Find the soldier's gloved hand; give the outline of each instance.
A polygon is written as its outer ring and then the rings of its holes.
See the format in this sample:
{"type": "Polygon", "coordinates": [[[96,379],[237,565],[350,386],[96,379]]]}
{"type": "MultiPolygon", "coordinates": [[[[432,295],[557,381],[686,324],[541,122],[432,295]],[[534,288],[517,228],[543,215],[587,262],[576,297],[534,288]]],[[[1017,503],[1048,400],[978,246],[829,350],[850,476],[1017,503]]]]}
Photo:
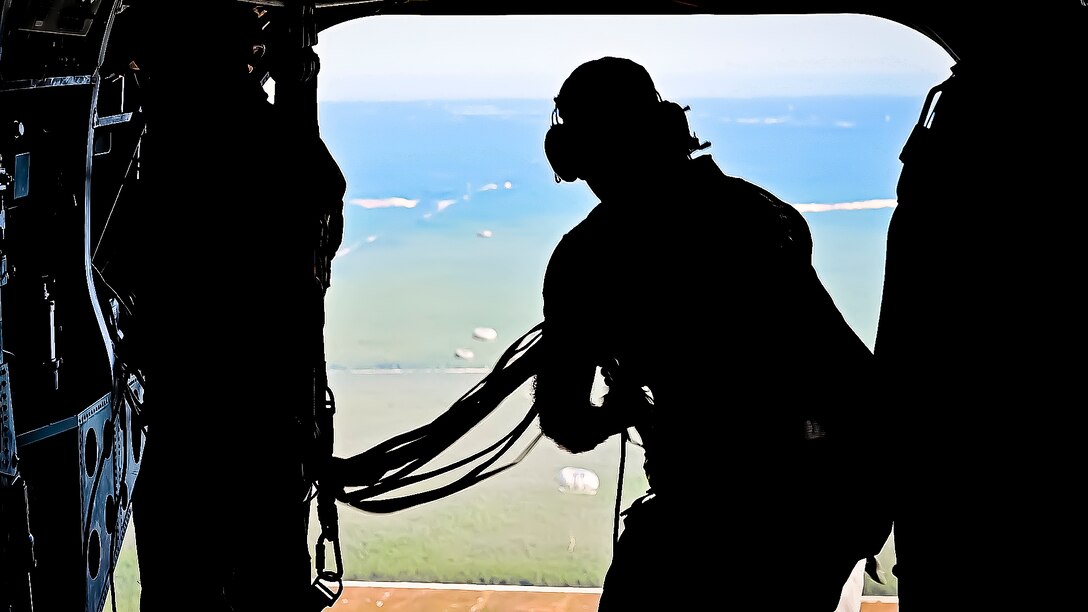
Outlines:
{"type": "Polygon", "coordinates": [[[582,453],[593,449],[609,437],[622,430],[613,423],[613,419],[606,415],[604,407],[589,403],[580,410],[541,412],[539,417],[541,429],[545,435],[566,451],[573,453],[582,453]]]}

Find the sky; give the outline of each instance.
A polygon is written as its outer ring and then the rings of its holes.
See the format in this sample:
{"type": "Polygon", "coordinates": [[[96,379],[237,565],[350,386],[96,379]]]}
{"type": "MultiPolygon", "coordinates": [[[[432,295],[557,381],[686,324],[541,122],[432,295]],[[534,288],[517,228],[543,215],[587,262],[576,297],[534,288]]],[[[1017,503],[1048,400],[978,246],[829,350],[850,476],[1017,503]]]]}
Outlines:
{"type": "Polygon", "coordinates": [[[374,16],[340,24],[320,32],[316,50],[320,58],[319,97],[323,101],[528,98],[551,99],[571,70],[585,61],[606,55],[628,57],[646,66],[664,98],[836,95],[917,95],[947,78],[953,60],[934,41],[900,24],[876,16],[842,15],[729,16],[717,15],[646,16],[374,16]]]}

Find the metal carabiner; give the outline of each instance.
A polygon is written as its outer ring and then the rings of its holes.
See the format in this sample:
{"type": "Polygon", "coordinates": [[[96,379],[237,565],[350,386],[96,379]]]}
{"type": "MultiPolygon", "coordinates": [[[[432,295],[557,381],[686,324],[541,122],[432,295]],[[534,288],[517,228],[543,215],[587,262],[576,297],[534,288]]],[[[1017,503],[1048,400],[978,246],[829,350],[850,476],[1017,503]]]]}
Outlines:
{"type": "Polygon", "coordinates": [[[343,590],[343,571],[341,550],[338,537],[327,538],[323,531],[315,546],[316,575],[309,594],[309,600],[313,605],[312,610],[319,611],[331,606],[337,601],[343,590]],[[333,572],[325,570],[325,540],[330,541],[333,545],[336,568],[333,572]],[[336,583],[335,591],[325,583],[336,583]]]}
{"type": "Polygon", "coordinates": [[[315,606],[314,610],[319,611],[333,605],[343,591],[343,562],[338,533],[338,516],[335,499],[319,488],[317,497],[318,505],[318,516],[321,527],[321,533],[315,545],[315,563],[316,575],[310,593],[310,600],[315,606]],[[335,568],[332,572],[325,569],[326,556],[326,540],[333,545],[335,568]],[[335,583],[337,587],[335,592],[324,583],[335,583]]]}

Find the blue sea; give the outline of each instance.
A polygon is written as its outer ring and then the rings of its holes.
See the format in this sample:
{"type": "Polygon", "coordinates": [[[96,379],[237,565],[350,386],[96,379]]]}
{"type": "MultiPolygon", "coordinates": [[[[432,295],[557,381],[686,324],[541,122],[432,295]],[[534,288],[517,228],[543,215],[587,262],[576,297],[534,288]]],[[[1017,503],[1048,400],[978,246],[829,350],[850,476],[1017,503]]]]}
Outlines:
{"type": "MultiPolygon", "coordinates": [[[[584,182],[557,184],[542,149],[551,118],[551,100],[502,99],[398,102],[327,102],[320,104],[320,131],[348,179],[343,245],[333,264],[332,285],[327,296],[327,354],[330,368],[364,373],[376,371],[486,370],[504,349],[542,318],[540,290],[547,259],[561,236],[587,214],[597,201],[584,182]],[[495,329],[494,340],[475,338],[477,328],[495,329]]],[[[849,323],[871,348],[875,337],[883,276],[885,239],[901,165],[898,155],[918,117],[923,97],[868,96],[684,100],[692,130],[712,145],[706,150],[725,172],[761,185],[802,210],[813,233],[815,268],[849,323]]],[[[680,201],[674,214],[686,213],[680,201]]]]}

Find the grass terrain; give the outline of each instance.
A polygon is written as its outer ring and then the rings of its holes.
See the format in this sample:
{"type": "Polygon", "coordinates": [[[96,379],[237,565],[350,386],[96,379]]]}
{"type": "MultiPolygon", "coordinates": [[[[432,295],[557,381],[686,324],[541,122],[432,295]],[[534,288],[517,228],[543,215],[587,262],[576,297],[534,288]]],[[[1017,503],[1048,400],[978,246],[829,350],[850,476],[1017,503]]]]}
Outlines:
{"type": "MultiPolygon", "coordinates": [[[[519,465],[447,498],[389,514],[370,514],[341,503],[339,513],[345,580],[428,582],[500,585],[575,586],[599,587],[611,557],[620,450],[615,439],[585,454],[571,455],[544,438],[519,465]],[[558,474],[565,465],[590,469],[600,477],[600,488],[595,495],[560,492],[558,474]]],[[[334,370],[329,379],[338,401],[335,455],[349,457],[395,435],[430,422],[477,382],[480,375],[439,373],[361,376],[334,370]]],[[[435,462],[436,466],[467,455],[503,437],[526,412],[530,400],[527,386],[511,395],[498,410],[435,462]]],[[[138,612],[138,555],[130,527],[115,574],[118,612],[138,612]]],[[[647,490],[640,449],[629,444],[621,500],[623,508],[647,490]]],[[[895,561],[890,539],[880,560],[887,586],[865,579],[865,595],[896,595],[896,581],[889,571],[895,561]]],[[[858,490],[861,503],[887,503],[879,494],[858,490]]],[[[517,445],[511,459],[524,445],[517,445]]]]}

